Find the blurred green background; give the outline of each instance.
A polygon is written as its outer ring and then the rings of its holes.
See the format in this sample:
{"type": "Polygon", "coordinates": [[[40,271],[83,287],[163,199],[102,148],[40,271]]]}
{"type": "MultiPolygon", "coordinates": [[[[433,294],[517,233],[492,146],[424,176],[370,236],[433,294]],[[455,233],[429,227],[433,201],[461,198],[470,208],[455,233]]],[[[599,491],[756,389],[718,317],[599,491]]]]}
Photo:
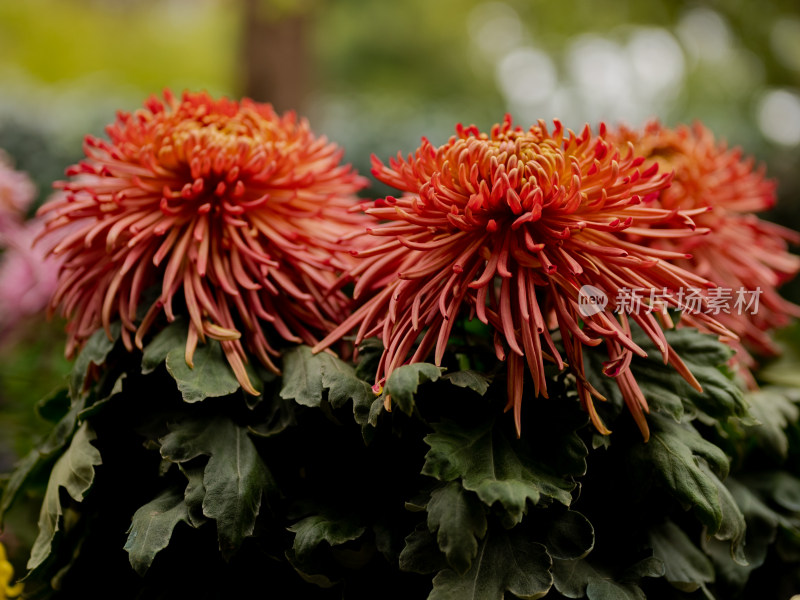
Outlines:
{"type": "MultiPolygon", "coordinates": [[[[346,159],[367,175],[371,152],[384,159],[398,152],[412,152],[422,136],[443,143],[459,121],[487,128],[509,111],[522,126],[557,117],[574,130],[601,120],[639,125],[654,115],[670,125],[701,119],[719,135],[766,164],[769,175],[779,181],[780,204],[768,217],[799,230],[800,162],[800,6],[796,0],[725,1],[637,0],[406,0],[402,2],[347,0],[0,0],[0,146],[36,181],[40,204],[67,166],[81,158],[81,140],[85,133],[100,134],[117,109],[135,110],[147,96],[168,87],[176,91],[205,89],[215,95],[248,96],[309,116],[313,129],[346,147],[346,159]]],[[[0,469],[5,470],[30,444],[40,427],[30,408],[39,397],[60,384],[69,365],[62,357],[62,322],[30,321],[14,343],[0,347],[0,469]]],[[[784,293],[796,301],[800,298],[799,284],[790,284],[784,293]]],[[[366,194],[376,196],[387,192],[376,183],[366,194]]]]}

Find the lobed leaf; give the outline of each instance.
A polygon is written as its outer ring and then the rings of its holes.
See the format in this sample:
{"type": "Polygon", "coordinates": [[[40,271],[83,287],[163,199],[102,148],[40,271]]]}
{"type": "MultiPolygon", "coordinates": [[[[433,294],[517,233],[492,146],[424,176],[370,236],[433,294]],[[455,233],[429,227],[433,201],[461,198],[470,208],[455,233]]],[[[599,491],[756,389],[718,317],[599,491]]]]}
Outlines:
{"type": "Polygon", "coordinates": [[[789,442],[786,431],[790,424],[797,422],[800,417],[800,407],[789,397],[785,391],[778,388],[763,387],[758,391],[749,393],[746,398],[750,406],[750,414],[759,424],[747,428],[747,433],[753,435],[761,446],[778,459],[786,459],[789,448],[789,442]]]}
{"type": "Polygon", "coordinates": [[[438,380],[442,373],[441,368],[429,363],[415,363],[402,366],[394,370],[386,383],[384,391],[385,396],[390,397],[404,413],[411,415],[415,405],[414,398],[420,384],[430,381],[431,382],[438,380]]]}
{"type": "Polygon", "coordinates": [[[727,478],[725,485],[744,517],[746,525],[746,537],[743,549],[747,564],[732,559],[730,544],[718,539],[704,539],[703,548],[714,564],[718,581],[723,580],[736,589],[743,589],[752,571],[764,564],[770,547],[775,541],[778,525],[784,518],[769,506],[755,493],[746,486],[732,478],[727,478]]]}
{"type": "Polygon", "coordinates": [[[97,437],[88,423],[84,422],[76,431],[68,448],[55,464],[52,469],[41,508],[38,523],[39,532],[31,550],[27,568],[31,571],[42,565],[49,555],[53,541],[60,528],[60,521],[63,514],[63,508],[60,496],[60,489],[64,488],[71,498],[78,502],[82,501],[94,482],[95,467],[103,463],[99,450],[90,442],[97,437]]]}
{"type": "Polygon", "coordinates": [[[148,344],[143,348],[142,363],[142,374],[148,374],[152,372],[161,364],[165,362],[167,357],[171,351],[176,350],[185,351],[186,342],[188,333],[188,324],[184,319],[178,318],[156,334],[148,344]]]}
{"type": "Polygon", "coordinates": [[[588,582],[586,589],[586,598],[589,600],[646,600],[645,594],[638,586],[624,585],[618,583],[610,579],[595,577],[591,577],[588,582]]]}
{"type": "Polygon", "coordinates": [[[441,570],[433,579],[433,589],[427,600],[503,600],[507,591],[518,598],[533,599],[544,597],[553,585],[551,570],[552,563],[544,546],[531,540],[518,530],[493,530],[488,532],[481,543],[471,568],[465,574],[460,574],[450,569],[441,570]]]}
{"type": "Polygon", "coordinates": [[[479,372],[472,370],[461,370],[446,374],[441,378],[456,386],[472,390],[482,396],[486,393],[491,383],[491,378],[479,372]]]}
{"type": "MultiPolygon", "coordinates": [[[[565,510],[549,517],[546,524],[544,542],[550,556],[555,559],[570,560],[582,558],[591,552],[594,546],[594,529],[590,521],[582,513],[572,510],[565,510]]],[[[557,512],[552,509],[548,509],[549,512],[557,512]]]]}
{"type": "Polygon", "coordinates": [[[97,330],[88,340],[75,361],[69,377],[69,392],[74,403],[84,391],[89,369],[93,365],[99,366],[103,364],[116,343],[120,333],[120,322],[114,322],[110,328],[111,337],[108,336],[104,329],[97,330]]]}
{"type": "Polygon", "coordinates": [[[358,376],[356,369],[327,352],[313,354],[308,346],[298,346],[285,351],[283,361],[283,385],[280,391],[280,397],[308,407],[320,407],[325,398],[334,409],[339,409],[352,399],[354,420],[360,425],[365,436],[367,425],[376,426],[378,414],[373,412],[376,395],[369,384],[358,376]]]}
{"type": "Polygon", "coordinates": [[[708,557],[691,541],[683,530],[670,520],[652,529],[647,534],[655,557],[664,562],[664,577],[674,586],[684,592],[692,592],[715,580],[715,573],[713,565],[708,557]]]}
{"type": "Polygon", "coordinates": [[[724,483],[720,481],[705,463],[701,462],[700,467],[707,477],[712,480],[717,489],[722,513],[722,518],[718,530],[714,531],[714,537],[722,541],[730,541],[730,555],[735,562],[741,565],[748,565],[744,550],[746,527],[745,519],[736,501],[724,483]]]}
{"type": "Polygon", "coordinates": [[[633,462],[640,472],[654,475],[671,495],[687,507],[692,507],[700,520],[712,534],[719,532],[723,519],[723,512],[716,480],[702,466],[701,460],[705,460],[720,477],[727,476],[729,465],[728,458],[720,448],[705,439],[690,424],[680,424],[665,416],[653,412],[649,418],[653,429],[648,443],[641,442],[631,454],[633,462]]]}
{"type": "MultiPolygon", "coordinates": [[[[79,413],[84,409],[85,397],[70,406],[68,411],[53,428],[43,442],[28,453],[16,466],[2,491],[0,498],[0,524],[2,524],[5,514],[15,501],[22,487],[32,474],[57,454],[62,451],[73,435],[77,426],[79,413]]],[[[68,392],[64,389],[60,394],[63,400],[68,396],[68,392]]]]}
{"type": "Polygon", "coordinates": [[[440,549],[436,537],[429,530],[427,524],[420,523],[412,533],[406,536],[404,547],[399,556],[399,566],[402,571],[417,573],[427,575],[447,568],[447,561],[440,549]]]}
{"type": "Polygon", "coordinates": [[[262,417],[254,424],[248,425],[248,430],[252,433],[260,437],[268,438],[279,434],[288,428],[297,424],[295,410],[296,406],[293,401],[282,397],[278,394],[274,394],[271,398],[269,402],[265,402],[265,411],[262,417]]]}
{"type": "Polygon", "coordinates": [[[645,600],[645,595],[638,584],[643,577],[662,577],[665,571],[663,561],[650,556],[625,569],[618,577],[612,577],[602,569],[593,566],[590,560],[582,559],[561,560],[553,558],[554,587],[566,598],[588,598],[592,600],[645,600]]]}
{"type": "MultiPolygon", "coordinates": [[[[651,409],[669,415],[676,421],[681,421],[686,413],[693,414],[699,410],[716,419],[724,420],[730,417],[745,417],[748,413],[748,407],[741,390],[726,365],[732,354],[731,349],[714,336],[701,333],[691,327],[666,331],[665,336],[672,350],[683,362],[702,387],[702,393],[695,389],[670,364],[664,364],[661,353],[654,344],[639,328],[634,328],[634,339],[648,354],[647,358],[633,357],[630,367],[651,409]]],[[[587,374],[592,384],[618,407],[623,405],[621,393],[615,381],[601,373],[603,357],[597,352],[587,352],[587,374]]]]}
{"type": "Polygon", "coordinates": [[[293,545],[293,550],[296,557],[302,561],[312,553],[324,541],[332,547],[340,545],[357,539],[364,534],[366,527],[358,520],[352,517],[317,514],[304,518],[287,529],[295,534],[293,545]]]}
{"type": "Polygon", "coordinates": [[[487,524],[485,513],[479,501],[470,493],[465,491],[458,482],[450,482],[432,491],[427,507],[427,525],[431,533],[436,533],[439,547],[445,555],[450,566],[458,573],[464,573],[469,569],[478,549],[478,541],[486,534],[487,524]]]}
{"type": "Polygon", "coordinates": [[[189,466],[181,463],[179,466],[187,479],[187,484],[182,496],[188,512],[188,522],[194,527],[198,527],[207,521],[207,517],[203,513],[203,502],[206,495],[206,491],[203,481],[205,465],[199,466],[189,466]]]}
{"type": "Polygon", "coordinates": [[[432,424],[434,431],[423,439],[431,448],[426,455],[422,473],[444,481],[451,481],[461,478],[464,489],[475,492],[484,503],[490,506],[497,501],[503,506],[513,524],[519,523],[527,509],[527,502],[538,503],[542,495],[555,499],[565,505],[569,505],[575,484],[567,479],[551,474],[543,464],[519,453],[500,430],[493,421],[471,426],[462,425],[449,421],[432,424]]]}
{"type": "Polygon", "coordinates": [[[226,418],[206,418],[189,419],[170,425],[170,433],[161,439],[161,456],[173,462],[182,463],[204,455],[211,457],[204,470],[202,483],[205,489],[202,507],[205,516],[216,520],[220,547],[223,555],[227,560],[238,549],[245,537],[252,535],[264,492],[276,487],[271,475],[258,453],[246,430],[226,418]]]}
{"type": "Polygon", "coordinates": [[[280,393],[281,398],[294,400],[299,404],[310,407],[319,407],[323,398],[323,392],[322,375],[319,363],[319,355],[314,355],[308,346],[301,345],[289,349],[283,353],[283,383],[280,393]]]}
{"type": "Polygon", "coordinates": [[[209,339],[206,344],[198,346],[194,353],[193,367],[189,367],[185,359],[185,346],[175,347],[170,350],[166,357],[166,369],[175,380],[185,402],[192,403],[201,401],[209,397],[220,397],[229,395],[239,389],[240,385],[224,356],[219,342],[209,339]]]}
{"type": "Polygon", "coordinates": [[[130,564],[140,576],[144,576],[157,554],[168,546],[175,526],[181,521],[189,522],[189,515],[183,492],[179,489],[170,488],[164,491],[148,503],[139,508],[133,515],[124,549],[128,552],[130,564]]]}
{"type": "Polygon", "coordinates": [[[376,395],[369,383],[357,377],[355,369],[339,359],[327,353],[320,353],[317,357],[321,375],[322,385],[327,391],[327,398],[333,408],[338,409],[345,405],[351,399],[353,403],[353,414],[356,422],[363,427],[368,424],[371,406],[376,399],[376,395]]]}

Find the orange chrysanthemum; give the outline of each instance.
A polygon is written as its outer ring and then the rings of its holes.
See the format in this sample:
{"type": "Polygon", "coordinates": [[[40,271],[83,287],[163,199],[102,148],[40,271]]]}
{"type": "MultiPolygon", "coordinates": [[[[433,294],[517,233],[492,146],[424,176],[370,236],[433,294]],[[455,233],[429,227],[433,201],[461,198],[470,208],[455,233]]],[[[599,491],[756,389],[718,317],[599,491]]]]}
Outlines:
{"type": "MultiPolygon", "coordinates": [[[[562,369],[565,365],[550,330],[559,329],[567,363],[576,379],[580,398],[599,431],[608,432],[595,411],[592,398],[604,399],[584,375],[582,347],[606,344],[610,358],[605,373],[616,378],[626,402],[645,437],[647,403],[628,367],[633,354],[646,355],[632,339],[629,318],[637,322],[672,364],[694,385],[700,387],[663,336],[662,326],[672,326],[666,310],[625,313],[616,302],[625,289],[675,289],[682,286],[705,286],[709,282],[670,263],[676,254],[620,240],[617,233],[625,229],[643,235],[698,235],[688,214],[650,207],[650,200],[669,183],[669,174],[658,175],[656,166],[641,172],[643,159],[624,146],[622,151],[587,128],[578,136],[556,121],[552,132],[541,122],[526,132],[507,119],[486,134],[473,127],[457,127],[457,135],[438,149],[426,140],[407,161],[400,156],[387,166],[374,157],[373,175],[406,193],[400,198],[386,197],[365,212],[388,223],[373,226],[368,232],[386,241],[360,253],[361,263],[349,272],[356,280],[355,298],[370,294],[367,300],[314,350],[318,350],[357,327],[357,341],[380,334],[385,347],[377,375],[377,387],[400,365],[423,360],[433,351],[435,362],[440,365],[453,324],[464,309],[494,329],[497,358],[508,362],[508,409],[513,408],[518,432],[526,366],[532,377],[535,394],[547,394],[544,361],[551,360],[562,369]],[[591,285],[608,297],[608,305],[581,312],[582,287],[591,285]],[[659,231],[648,226],[669,220],[678,220],[675,230],[659,231]]],[[[726,331],[710,318],[706,326],[720,333],[726,331]]],[[[676,308],[682,308],[675,296],[668,301],[676,308]]]]}
{"type": "Polygon", "coordinates": [[[678,264],[713,282],[722,290],[751,290],[759,294],[758,310],[742,311],[724,305],[715,318],[738,336],[740,341],[731,341],[738,351],[737,359],[749,368],[755,364],[747,349],[763,355],[775,355],[777,351],[768,333],[772,329],[787,325],[791,317],[800,316],[800,308],[781,298],[776,288],[800,271],[800,258],[787,252],[788,243],[800,244],[800,234],[781,226],[759,219],[754,213],[772,208],[776,200],[774,182],[766,178],[763,167],[756,168],[753,158],[745,158],[739,148],[729,149],[726,144],[716,141],[712,132],[699,123],[670,130],[654,120],[639,131],[621,127],[613,134],[619,139],[632,142],[638,153],[674,173],[672,185],[660,193],[657,204],[669,210],[710,209],[695,218],[697,225],[709,229],[709,235],[687,238],[651,238],[651,243],[660,248],[690,254],[691,258],[677,260],[678,264]]]}
{"type": "Polygon", "coordinates": [[[51,241],[51,253],[64,257],[58,287],[50,304],[51,312],[59,307],[68,320],[68,356],[97,329],[119,318],[126,347],[142,346],[143,337],[161,312],[171,322],[176,316],[175,298],[190,319],[186,353],[190,366],[196,344],[210,338],[219,340],[241,385],[256,394],[245,372],[245,346],[274,371],[272,333],[287,341],[312,343],[342,317],[348,301],[343,295],[326,293],[349,255],[337,240],[364,218],[348,211],[366,181],[340,162],[342,153],[337,146],[313,135],[307,122],[290,113],[279,117],[269,105],[250,101],[213,100],[207,93],[185,93],[180,100],[167,91],[163,102],[153,96],[136,113],[119,113],[115,122],[106,129],[110,142],[87,135],[84,147],[87,159],[66,171],[71,180],[55,184],[66,193],[40,209],[48,219],[44,236],[51,241]],[[155,284],[160,293],[139,322],[136,316],[145,290],[155,284]]]}

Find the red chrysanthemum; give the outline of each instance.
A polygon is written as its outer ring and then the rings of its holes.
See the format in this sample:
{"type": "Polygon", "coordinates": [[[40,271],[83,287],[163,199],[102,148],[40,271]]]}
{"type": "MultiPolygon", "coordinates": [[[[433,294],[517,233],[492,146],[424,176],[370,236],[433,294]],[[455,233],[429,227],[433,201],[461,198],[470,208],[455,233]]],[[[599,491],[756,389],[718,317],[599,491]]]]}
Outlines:
{"type": "Polygon", "coordinates": [[[740,340],[731,342],[739,351],[737,359],[750,368],[755,362],[746,349],[760,354],[773,355],[777,352],[768,331],[788,324],[791,317],[800,316],[800,308],[781,298],[776,288],[800,271],[800,258],[787,252],[788,243],[800,244],[800,234],[782,226],[759,219],[754,213],[772,208],[776,200],[774,182],[765,178],[764,167],[756,167],[753,159],[744,157],[742,151],[715,140],[713,133],[700,123],[669,129],[654,120],[639,131],[621,127],[613,134],[619,139],[632,142],[638,153],[674,173],[671,186],[660,193],[657,203],[668,210],[710,209],[694,217],[698,226],[708,229],[709,235],[686,238],[650,238],[657,247],[690,254],[691,258],[676,260],[678,264],[713,282],[721,290],[758,292],[758,310],[742,311],[724,305],[715,318],[738,336],[740,340]]]}
{"type": "MultiPolygon", "coordinates": [[[[423,360],[433,351],[435,363],[440,364],[455,318],[465,310],[494,328],[496,355],[508,363],[508,409],[513,408],[518,431],[526,365],[533,379],[534,393],[547,395],[544,360],[565,366],[550,331],[557,328],[582,401],[599,431],[608,432],[595,411],[592,398],[603,398],[584,375],[582,347],[606,344],[610,358],[604,371],[615,378],[639,427],[647,438],[646,402],[628,367],[633,354],[646,354],[632,339],[628,318],[634,319],[663,353],[664,360],[675,366],[693,385],[699,386],[663,336],[662,326],[671,327],[667,310],[624,312],[616,302],[625,289],[668,289],[709,283],[669,262],[679,255],[620,240],[617,232],[627,230],[643,235],[697,235],[689,215],[648,206],[651,199],[669,183],[669,174],[658,175],[656,166],[640,172],[643,159],[624,146],[621,151],[587,128],[578,136],[556,122],[552,132],[541,122],[526,132],[507,119],[486,134],[473,127],[457,127],[457,135],[438,149],[424,139],[420,148],[406,160],[399,156],[387,166],[373,157],[373,175],[406,193],[400,198],[386,197],[365,212],[388,223],[374,225],[368,233],[385,241],[358,255],[363,259],[349,274],[356,279],[355,296],[371,296],[317,347],[315,351],[357,327],[357,341],[380,334],[385,348],[377,374],[377,387],[400,365],[423,360]],[[592,314],[581,313],[581,287],[591,285],[607,296],[609,303],[592,314]],[[657,231],[648,225],[677,219],[675,230],[657,231]]],[[[726,331],[711,319],[705,319],[710,330],[726,331]]],[[[682,308],[674,294],[667,300],[673,307],[682,308]]]]}
{"type": "Polygon", "coordinates": [[[279,117],[269,105],[248,101],[213,100],[207,93],[185,93],[180,100],[167,91],[163,102],[153,96],[136,113],[118,113],[116,121],[105,129],[111,141],[86,136],[84,148],[87,159],[66,171],[71,180],[55,184],[66,193],[39,211],[48,217],[45,238],[51,241],[52,253],[64,257],[58,287],[50,304],[51,312],[59,307],[68,320],[68,356],[97,329],[119,318],[126,347],[142,346],[142,338],[161,312],[170,322],[176,317],[176,299],[190,320],[185,359],[191,365],[196,344],[210,338],[219,340],[241,385],[256,394],[245,372],[245,346],[269,368],[275,369],[271,359],[275,354],[273,333],[288,341],[314,343],[318,334],[340,321],[347,304],[344,295],[326,293],[349,256],[337,241],[364,217],[348,211],[356,201],[354,194],[367,183],[347,165],[340,165],[342,151],[324,138],[316,138],[306,122],[289,113],[279,117]],[[155,284],[161,291],[139,322],[136,317],[145,289],[155,284]]]}

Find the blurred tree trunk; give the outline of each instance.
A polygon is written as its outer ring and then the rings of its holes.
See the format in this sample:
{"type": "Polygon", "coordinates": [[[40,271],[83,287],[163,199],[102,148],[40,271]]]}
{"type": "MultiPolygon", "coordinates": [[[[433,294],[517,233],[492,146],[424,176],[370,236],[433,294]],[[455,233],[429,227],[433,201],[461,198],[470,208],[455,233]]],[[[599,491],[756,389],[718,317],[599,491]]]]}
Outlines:
{"type": "Polygon", "coordinates": [[[270,0],[244,0],[244,15],[242,53],[242,62],[244,70],[244,95],[258,101],[270,102],[278,112],[293,109],[303,115],[310,86],[310,16],[307,10],[287,10],[285,6],[270,0]]]}

